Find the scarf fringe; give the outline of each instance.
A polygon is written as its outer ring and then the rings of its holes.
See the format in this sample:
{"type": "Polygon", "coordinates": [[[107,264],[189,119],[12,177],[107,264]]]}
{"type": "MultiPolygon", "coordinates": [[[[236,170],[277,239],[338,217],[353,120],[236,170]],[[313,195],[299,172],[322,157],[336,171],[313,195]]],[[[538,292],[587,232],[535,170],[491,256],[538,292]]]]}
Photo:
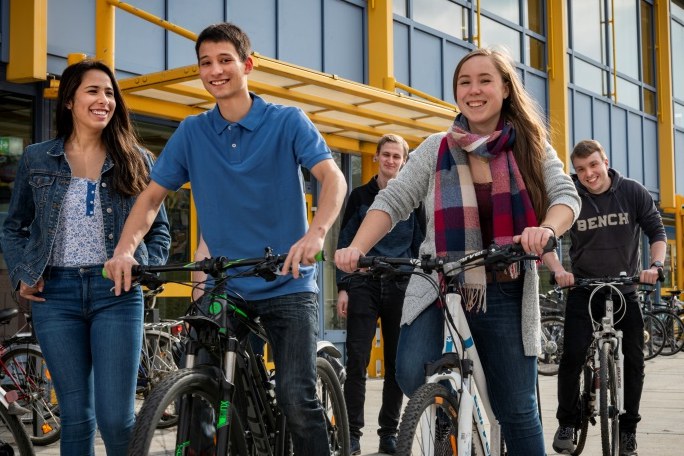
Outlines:
{"type": "Polygon", "coordinates": [[[471,284],[462,284],[459,288],[459,292],[462,297],[465,309],[468,313],[474,310],[477,313],[481,312],[486,312],[486,284],[471,284]]]}

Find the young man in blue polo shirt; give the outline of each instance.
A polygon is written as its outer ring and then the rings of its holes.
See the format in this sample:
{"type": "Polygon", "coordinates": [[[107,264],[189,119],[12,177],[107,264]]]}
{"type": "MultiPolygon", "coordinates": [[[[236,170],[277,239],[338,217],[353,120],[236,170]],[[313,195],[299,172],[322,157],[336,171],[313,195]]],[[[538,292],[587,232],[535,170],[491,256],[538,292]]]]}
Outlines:
{"type": "Polygon", "coordinates": [[[300,109],[268,103],[248,91],[247,78],[253,67],[250,42],[246,34],[234,24],[222,23],[207,27],[199,36],[195,47],[198,59],[200,78],[205,88],[216,100],[216,106],[210,111],[186,118],[169,140],[153,169],[149,186],[139,197],[129,216],[113,257],[105,265],[109,277],[114,278],[116,295],[131,287],[131,266],[135,264],[133,253],[169,191],[176,191],[187,182],[191,183],[203,236],[212,255],[232,258],[255,257],[263,254],[264,247],[269,246],[277,253],[288,252],[288,259],[282,270],[287,273],[270,283],[256,277],[231,281],[231,287],[254,306],[259,313],[271,340],[278,377],[276,392],[281,407],[286,415],[296,455],[329,455],[323,412],[315,398],[316,375],[315,366],[318,313],[315,256],[322,249],[326,234],[341,209],[346,190],[346,183],[322,137],[300,109]],[[321,185],[316,213],[310,226],[307,222],[301,166],[306,167],[321,185]]]}

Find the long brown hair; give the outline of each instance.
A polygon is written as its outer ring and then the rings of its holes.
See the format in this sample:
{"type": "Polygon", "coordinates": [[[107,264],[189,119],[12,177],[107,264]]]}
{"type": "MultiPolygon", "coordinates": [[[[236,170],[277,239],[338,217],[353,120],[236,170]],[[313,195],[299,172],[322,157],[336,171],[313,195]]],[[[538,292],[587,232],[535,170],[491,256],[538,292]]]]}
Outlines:
{"type": "Polygon", "coordinates": [[[112,85],[116,106],[111,119],[102,132],[101,139],[105,146],[106,151],[113,163],[113,189],[124,196],[135,196],[141,193],[146,187],[149,181],[149,173],[141,146],[130,121],[129,113],[117,82],[111,69],[104,62],[88,59],[69,65],[64,71],[60,80],[56,111],[56,118],[57,136],[62,138],[66,141],[70,138],[74,131],[73,112],[66,106],[73,102],[77,89],[81,84],[85,73],[91,70],[99,70],[108,75],[112,85]]]}
{"type": "Polygon", "coordinates": [[[504,119],[512,124],[516,134],[513,152],[533,205],[538,221],[543,220],[549,205],[549,201],[543,177],[543,163],[545,159],[548,138],[546,126],[537,103],[533,100],[525,90],[519,78],[512,60],[505,54],[496,50],[484,48],[480,48],[472,51],[460,60],[454,72],[453,83],[454,98],[456,99],[458,77],[464,63],[475,56],[484,56],[490,58],[499,72],[504,82],[509,87],[509,97],[504,100],[502,108],[504,119]]]}

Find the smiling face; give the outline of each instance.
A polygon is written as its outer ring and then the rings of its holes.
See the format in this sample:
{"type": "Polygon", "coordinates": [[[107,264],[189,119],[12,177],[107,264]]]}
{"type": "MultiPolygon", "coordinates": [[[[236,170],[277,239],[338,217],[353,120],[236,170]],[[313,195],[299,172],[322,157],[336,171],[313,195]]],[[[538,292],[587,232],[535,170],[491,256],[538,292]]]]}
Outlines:
{"type": "Polygon", "coordinates": [[[608,160],[602,156],[599,150],[584,158],[574,157],[572,162],[580,182],[591,194],[599,194],[603,193],[609,189],[611,184],[611,180],[608,171],[608,160]]]}
{"type": "Polygon", "coordinates": [[[455,80],[456,88],[456,101],[461,112],[467,119],[471,132],[484,135],[494,132],[501,114],[503,102],[509,95],[509,87],[503,80],[491,57],[480,55],[470,58],[462,64],[455,80]]]}
{"type": "Polygon", "coordinates": [[[247,76],[253,68],[252,57],[247,57],[244,62],[240,60],[239,55],[234,45],[228,41],[203,41],[198,49],[199,63],[199,74],[205,88],[218,101],[248,95],[247,76]]]}
{"type": "Polygon", "coordinates": [[[80,84],[74,93],[72,100],[66,104],[66,107],[72,111],[73,123],[75,131],[85,131],[89,130],[102,131],[107,125],[113,116],[116,106],[114,91],[111,80],[107,74],[102,71],[93,69],[84,73],[80,84]]]}
{"type": "Polygon", "coordinates": [[[376,157],[379,164],[379,174],[381,175],[387,180],[394,178],[399,172],[402,166],[405,164],[406,160],[404,155],[404,151],[401,145],[395,142],[385,142],[376,154],[376,157]]]}

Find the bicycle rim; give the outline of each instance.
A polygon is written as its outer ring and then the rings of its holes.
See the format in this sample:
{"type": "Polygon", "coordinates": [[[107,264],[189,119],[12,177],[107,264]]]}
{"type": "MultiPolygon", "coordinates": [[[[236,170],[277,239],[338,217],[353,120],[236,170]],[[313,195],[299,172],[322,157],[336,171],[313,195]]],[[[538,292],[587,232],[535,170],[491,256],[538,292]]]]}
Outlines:
{"type": "MultiPolygon", "coordinates": [[[[404,411],[399,428],[397,453],[403,456],[414,455],[428,456],[439,455],[454,455],[458,453],[458,400],[447,388],[440,384],[429,383],[421,386],[410,399],[404,411]]],[[[481,444],[475,425],[473,425],[473,454],[477,455],[481,444]]]]}
{"type": "Polygon", "coordinates": [[[350,441],[347,411],[341,387],[338,379],[331,364],[325,359],[318,357],[316,362],[317,376],[317,395],[324,412],[328,433],[328,438],[331,449],[330,456],[345,456],[349,454],[350,450],[350,441]]]}
{"type": "Polygon", "coordinates": [[[660,320],[649,313],[644,315],[644,342],[643,351],[645,360],[651,360],[662,352],[666,338],[666,333],[665,328],[660,320]]]}
{"type": "Polygon", "coordinates": [[[538,370],[539,374],[548,376],[557,375],[560,361],[563,352],[564,332],[564,320],[559,317],[544,317],[541,321],[541,341],[542,349],[541,353],[538,357],[538,370]]]}
{"type": "Polygon", "coordinates": [[[609,343],[604,343],[599,353],[600,371],[600,408],[601,430],[602,450],[604,456],[616,456],[618,451],[618,442],[619,438],[618,425],[618,417],[619,413],[616,402],[617,389],[616,384],[616,371],[613,356],[613,351],[609,343]]]}
{"type": "MultiPolygon", "coordinates": [[[[162,331],[151,329],[145,330],[143,341],[143,349],[138,374],[136,394],[136,411],[139,411],[145,399],[156,385],[167,375],[171,372],[178,370],[173,354],[173,349],[174,339],[167,333],[162,331]]],[[[175,405],[170,405],[166,412],[163,414],[158,424],[158,428],[168,428],[176,425],[178,416],[175,409],[175,405]]]]}
{"type": "Polygon", "coordinates": [[[60,437],[61,429],[58,403],[52,380],[41,351],[31,346],[18,345],[13,347],[1,358],[6,368],[0,376],[0,385],[7,391],[15,391],[19,395],[15,403],[29,412],[17,417],[24,426],[33,444],[39,446],[48,445],[57,441],[60,437]]]}
{"type": "Polygon", "coordinates": [[[6,407],[0,403],[0,454],[31,456],[35,455],[34,451],[25,428],[16,416],[10,414],[6,407]]]}
{"type": "Polygon", "coordinates": [[[576,438],[577,438],[575,451],[572,454],[576,456],[580,455],[584,448],[587,438],[589,421],[593,413],[591,402],[591,390],[593,386],[593,371],[590,365],[585,364],[580,375],[580,405],[579,403],[580,412],[579,426],[577,430],[576,438]]]}
{"type": "MultiPolygon", "coordinates": [[[[136,421],[129,448],[129,455],[170,455],[215,454],[214,443],[216,432],[217,420],[220,415],[218,409],[218,384],[213,370],[204,371],[183,369],[167,375],[155,388],[145,402],[136,421]],[[163,429],[156,426],[171,404],[178,404],[180,416],[177,427],[163,429]]],[[[228,455],[247,454],[244,442],[244,434],[234,408],[230,407],[229,418],[233,437],[237,435],[240,442],[233,443],[235,451],[229,450],[228,455]]]]}

